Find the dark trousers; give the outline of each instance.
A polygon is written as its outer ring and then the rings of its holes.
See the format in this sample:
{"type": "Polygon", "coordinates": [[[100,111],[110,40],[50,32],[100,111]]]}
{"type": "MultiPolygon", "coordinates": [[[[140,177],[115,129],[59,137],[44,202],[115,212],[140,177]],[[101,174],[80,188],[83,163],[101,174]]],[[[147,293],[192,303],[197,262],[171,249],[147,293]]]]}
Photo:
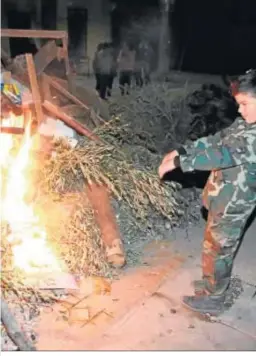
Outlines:
{"type": "Polygon", "coordinates": [[[127,94],[129,94],[129,90],[131,85],[132,71],[121,71],[120,74],[119,80],[119,84],[121,92],[122,95],[127,94]]]}
{"type": "Polygon", "coordinates": [[[109,76],[107,90],[107,95],[110,96],[111,96],[112,89],[114,80],[115,74],[110,74],[109,76]]]}
{"type": "Polygon", "coordinates": [[[109,85],[110,79],[109,80],[110,75],[108,74],[101,74],[97,73],[96,75],[95,73],[96,83],[96,90],[98,91],[99,95],[102,99],[106,99],[107,89],[109,85]]]}
{"type": "Polygon", "coordinates": [[[100,87],[100,74],[96,73],[95,72],[95,76],[96,84],[95,88],[99,93],[100,87]]]}
{"type": "Polygon", "coordinates": [[[142,72],[140,69],[138,72],[137,70],[134,74],[134,75],[136,86],[141,87],[143,86],[143,83],[142,72]]]}
{"type": "Polygon", "coordinates": [[[112,74],[101,74],[97,73],[96,75],[95,73],[96,83],[96,89],[98,92],[101,98],[104,99],[105,99],[107,94],[107,96],[111,96],[111,93],[114,79],[114,75],[112,74]]]}
{"type": "Polygon", "coordinates": [[[150,69],[148,65],[144,65],[146,66],[139,68],[141,69],[136,70],[136,72],[134,73],[135,83],[136,81],[136,86],[141,87],[150,83],[150,69]]]}

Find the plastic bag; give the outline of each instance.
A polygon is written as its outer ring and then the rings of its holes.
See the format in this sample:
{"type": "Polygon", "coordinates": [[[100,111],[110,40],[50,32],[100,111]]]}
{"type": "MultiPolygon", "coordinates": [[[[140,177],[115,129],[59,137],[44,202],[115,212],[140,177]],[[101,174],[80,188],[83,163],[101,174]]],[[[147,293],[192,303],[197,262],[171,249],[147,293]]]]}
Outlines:
{"type": "Polygon", "coordinates": [[[10,73],[6,72],[2,72],[4,73],[1,73],[1,93],[7,97],[12,103],[18,106],[23,106],[31,104],[33,102],[32,95],[29,89],[11,77],[10,73]]]}

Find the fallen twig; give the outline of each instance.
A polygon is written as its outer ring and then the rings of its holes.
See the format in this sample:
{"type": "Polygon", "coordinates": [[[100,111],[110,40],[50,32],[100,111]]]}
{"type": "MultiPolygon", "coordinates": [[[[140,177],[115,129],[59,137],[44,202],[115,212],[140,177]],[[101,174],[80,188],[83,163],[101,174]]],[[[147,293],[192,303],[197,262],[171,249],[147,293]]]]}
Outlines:
{"type": "Polygon", "coordinates": [[[1,319],[7,333],[7,334],[20,351],[35,351],[36,349],[25,336],[18,325],[7,304],[4,299],[1,298],[1,319]]]}
{"type": "Polygon", "coordinates": [[[88,324],[90,323],[94,324],[94,322],[93,322],[97,317],[103,313],[104,313],[107,315],[105,311],[105,309],[101,309],[103,310],[100,310],[95,314],[80,327],[82,328],[88,324]]]}
{"type": "Polygon", "coordinates": [[[228,327],[247,336],[255,340],[256,340],[256,335],[254,335],[245,331],[244,331],[240,329],[235,326],[232,325],[225,322],[220,319],[218,319],[214,321],[216,322],[223,325],[224,326],[228,327]]]}

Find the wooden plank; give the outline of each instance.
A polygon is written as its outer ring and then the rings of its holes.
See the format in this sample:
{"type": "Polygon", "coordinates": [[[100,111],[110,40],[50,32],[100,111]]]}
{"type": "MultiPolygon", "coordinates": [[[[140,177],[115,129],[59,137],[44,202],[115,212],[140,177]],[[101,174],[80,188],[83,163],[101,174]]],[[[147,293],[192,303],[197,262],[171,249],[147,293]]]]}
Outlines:
{"type": "Polygon", "coordinates": [[[0,127],[0,133],[5,133],[19,135],[23,135],[25,131],[24,128],[10,127],[0,127]]]}
{"type": "Polygon", "coordinates": [[[52,100],[51,89],[50,91],[50,86],[49,82],[48,77],[44,72],[41,77],[41,83],[44,97],[44,101],[45,100],[51,101],[52,100]]]}
{"type": "Polygon", "coordinates": [[[64,31],[58,31],[42,30],[38,30],[18,29],[1,29],[1,37],[6,37],[27,38],[36,38],[57,39],[61,39],[66,37],[68,32],[64,31]]]}
{"type": "MultiPolygon", "coordinates": [[[[106,103],[100,99],[94,91],[93,89],[79,86],[80,85],[75,85],[74,87],[74,91],[72,94],[85,105],[90,108],[94,110],[95,114],[98,114],[97,118],[104,124],[105,120],[110,120],[108,107],[106,103]]],[[[64,88],[68,91],[68,86],[67,81],[57,77],[50,77],[55,80],[54,81],[58,83],[64,88]]]]}
{"type": "Polygon", "coordinates": [[[65,123],[70,127],[75,130],[78,134],[86,136],[91,139],[95,141],[100,141],[99,137],[92,132],[83,125],[81,124],[76,120],[64,112],[57,106],[50,102],[46,100],[43,103],[43,107],[50,112],[55,116],[65,123]]]}
{"type": "Polygon", "coordinates": [[[52,79],[54,79],[54,81],[60,83],[63,88],[68,89],[68,85],[67,80],[54,76],[51,76],[52,79]]]}
{"type": "Polygon", "coordinates": [[[48,76],[47,75],[47,80],[48,80],[51,86],[52,86],[61,93],[76,104],[80,106],[82,108],[90,112],[91,111],[93,110],[92,116],[91,118],[93,121],[95,126],[98,126],[99,124],[104,122],[104,120],[98,115],[95,112],[93,108],[91,108],[84,103],[75,96],[70,93],[65,87],[60,84],[55,80],[48,76]],[[97,123],[95,120],[95,119],[98,121],[97,123]]]}
{"type": "Polygon", "coordinates": [[[86,110],[89,111],[90,111],[90,108],[76,97],[72,94],[63,86],[49,76],[47,76],[47,79],[51,86],[52,86],[61,93],[69,99],[86,110]]]}
{"type": "Polygon", "coordinates": [[[28,74],[31,88],[32,95],[35,106],[36,113],[38,124],[39,124],[43,121],[44,117],[42,108],[41,97],[38,83],[37,78],[35,67],[32,54],[25,54],[26,58],[28,74]]]}
{"type": "Polygon", "coordinates": [[[58,48],[54,40],[48,42],[42,47],[41,47],[34,57],[34,62],[36,70],[37,75],[40,75],[45,69],[57,56],[58,52],[58,48]]]}

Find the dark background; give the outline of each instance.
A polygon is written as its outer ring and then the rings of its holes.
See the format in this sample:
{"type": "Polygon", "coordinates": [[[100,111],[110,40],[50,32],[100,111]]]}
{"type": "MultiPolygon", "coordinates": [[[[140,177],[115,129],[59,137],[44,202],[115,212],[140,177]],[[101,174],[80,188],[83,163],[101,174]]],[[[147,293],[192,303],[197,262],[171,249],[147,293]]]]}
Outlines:
{"type": "MultiPolygon", "coordinates": [[[[186,71],[217,74],[239,74],[248,69],[256,67],[256,0],[176,0],[174,10],[170,15],[170,22],[172,26],[173,41],[175,45],[175,69],[180,69],[186,71]]],[[[118,46],[122,40],[122,28],[132,26],[133,22],[148,17],[158,17],[160,27],[159,6],[159,0],[112,0],[116,7],[112,12],[112,38],[118,46]]],[[[2,0],[1,7],[4,5],[9,10],[1,15],[6,17],[9,28],[29,28],[30,19],[26,9],[20,9],[22,13],[15,10],[15,1],[2,0]]],[[[44,29],[56,29],[56,0],[42,0],[42,21],[44,29]]],[[[11,39],[12,56],[28,51],[35,52],[28,40],[11,39]],[[18,47],[18,42],[23,45],[18,47]]],[[[157,56],[157,46],[159,42],[158,30],[149,28],[145,31],[151,31],[155,37],[152,41],[157,56]]],[[[69,28],[73,18],[69,15],[69,28]]],[[[76,41],[71,41],[74,42],[70,49],[74,47],[76,41]]],[[[77,13],[74,18],[78,20],[77,13]]],[[[74,33],[72,38],[77,38],[74,33]]]]}
{"type": "MultiPolygon", "coordinates": [[[[218,74],[237,74],[243,72],[248,69],[256,67],[256,0],[176,0],[174,11],[169,17],[173,25],[173,32],[177,53],[176,67],[180,61],[181,56],[183,56],[182,65],[182,70],[218,74]]],[[[135,18],[142,17],[149,13],[156,14],[159,10],[159,4],[158,0],[116,0],[117,5],[112,17],[113,33],[117,39],[120,27],[126,25],[135,18]]]]}

